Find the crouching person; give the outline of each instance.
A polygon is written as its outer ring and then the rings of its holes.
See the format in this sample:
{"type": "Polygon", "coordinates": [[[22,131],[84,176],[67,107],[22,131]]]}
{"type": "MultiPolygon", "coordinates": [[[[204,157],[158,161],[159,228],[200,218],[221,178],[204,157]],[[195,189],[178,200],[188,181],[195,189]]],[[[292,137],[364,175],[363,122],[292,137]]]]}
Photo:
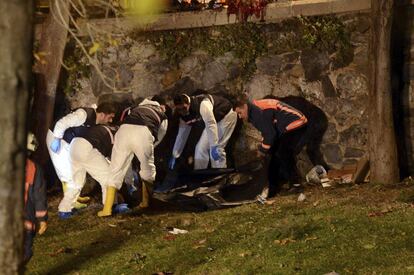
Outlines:
{"type": "Polygon", "coordinates": [[[25,208],[25,214],[24,212],[25,219],[24,224],[25,228],[24,251],[24,262],[27,263],[31,258],[33,253],[32,250],[33,240],[36,234],[36,229],[41,236],[46,231],[47,227],[47,206],[46,185],[41,167],[30,159],[31,153],[35,151],[37,146],[37,142],[33,134],[29,132],[27,148],[28,150],[28,158],[26,162],[25,193],[24,192],[25,208]]]}
{"type": "Polygon", "coordinates": [[[66,191],[62,200],[59,205],[59,218],[64,219],[70,218],[74,214],[73,211],[77,200],[86,180],[86,172],[101,184],[102,192],[102,201],[105,202],[105,198],[106,186],[102,184],[107,180],[109,169],[109,161],[111,154],[114,141],[114,136],[117,130],[117,126],[97,125],[87,129],[77,137],[73,139],[70,145],[70,159],[71,175],[72,181],[67,184],[66,191]]]}
{"type": "Polygon", "coordinates": [[[156,168],[154,162],[154,147],[158,145],[164,137],[167,130],[168,124],[167,116],[165,114],[166,107],[164,99],[158,96],[154,96],[152,100],[146,99],[136,107],[129,111],[115,136],[114,146],[112,150],[112,154],[110,168],[110,173],[106,185],[107,187],[106,198],[103,210],[97,213],[101,217],[112,215],[112,208],[117,190],[121,189],[123,181],[134,155],[137,157],[140,163],[140,170],[139,174],[142,182],[142,200],[139,207],[143,208],[148,207],[156,174],[156,168]]]}
{"type": "MultiPolygon", "coordinates": [[[[68,146],[75,137],[78,137],[85,133],[86,130],[91,127],[100,124],[106,124],[112,122],[116,112],[116,107],[111,103],[101,103],[96,109],[92,108],[84,107],[76,109],[56,122],[53,132],[49,132],[47,138],[47,142],[50,156],[58,176],[62,184],[64,194],[67,188],[67,183],[72,181],[70,170],[69,152],[67,152],[68,146]],[[64,141],[66,146],[61,151],[62,144],[64,141]]],[[[90,199],[86,197],[79,197],[76,199],[80,202],[76,204],[76,208],[86,207],[83,203],[87,202],[90,199]]]]}
{"type": "Polygon", "coordinates": [[[174,145],[172,156],[169,162],[169,169],[174,170],[176,159],[179,158],[184,148],[193,125],[203,120],[205,127],[195,149],[194,164],[194,170],[207,168],[210,161],[212,168],[227,168],[225,148],[235,128],[237,121],[237,114],[233,111],[231,102],[225,98],[217,95],[203,94],[191,97],[185,94],[174,96],[175,109],[180,118],[179,130],[174,145]]]}
{"type": "MultiPolygon", "coordinates": [[[[262,133],[263,140],[260,146],[259,144],[258,152],[260,156],[272,155],[269,170],[276,174],[278,177],[285,173],[286,180],[292,185],[298,184],[300,179],[297,169],[296,162],[296,157],[306,143],[304,132],[306,128],[308,120],[303,113],[289,105],[281,101],[276,99],[248,100],[247,95],[243,94],[238,99],[235,105],[235,110],[241,119],[248,120],[258,130],[262,133]]],[[[274,174],[269,174],[269,196],[273,196],[280,186],[277,185],[278,178],[274,178],[274,174]]]]}

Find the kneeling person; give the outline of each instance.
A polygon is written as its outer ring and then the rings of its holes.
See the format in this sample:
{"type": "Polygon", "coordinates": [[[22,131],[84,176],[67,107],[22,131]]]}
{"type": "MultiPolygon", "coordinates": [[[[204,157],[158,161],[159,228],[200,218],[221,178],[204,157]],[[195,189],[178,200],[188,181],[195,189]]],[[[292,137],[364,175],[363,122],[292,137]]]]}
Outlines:
{"type": "Polygon", "coordinates": [[[149,197],[152,191],[152,187],[156,174],[156,168],[154,162],[154,147],[158,145],[162,140],[167,130],[168,124],[167,116],[165,114],[165,101],[159,97],[153,97],[155,101],[146,99],[136,107],[129,111],[118,131],[115,136],[114,146],[112,150],[112,154],[110,168],[110,173],[106,185],[107,187],[106,198],[103,210],[97,213],[100,217],[112,215],[112,208],[115,198],[116,190],[121,188],[123,181],[134,155],[137,157],[140,163],[140,170],[139,174],[142,181],[142,189],[143,193],[142,200],[140,207],[148,207],[149,197]]]}
{"type": "Polygon", "coordinates": [[[109,161],[111,154],[114,141],[114,137],[117,127],[114,126],[98,125],[90,128],[85,131],[77,137],[73,139],[70,145],[70,157],[71,175],[72,181],[67,184],[66,191],[62,200],[59,205],[59,217],[63,219],[68,218],[72,216],[72,210],[75,206],[76,201],[85,183],[87,173],[93,177],[97,181],[101,184],[102,192],[102,200],[104,204],[105,198],[106,186],[103,184],[106,180],[110,171],[109,166],[109,161]]]}

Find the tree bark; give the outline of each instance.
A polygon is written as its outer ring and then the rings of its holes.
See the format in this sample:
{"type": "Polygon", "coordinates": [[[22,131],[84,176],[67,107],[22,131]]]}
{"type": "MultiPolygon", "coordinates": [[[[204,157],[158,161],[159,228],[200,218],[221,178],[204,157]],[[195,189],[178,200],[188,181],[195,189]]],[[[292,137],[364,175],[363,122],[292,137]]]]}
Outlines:
{"type": "Polygon", "coordinates": [[[399,181],[399,172],[396,141],[393,116],[392,103],[391,72],[391,62],[390,58],[391,54],[390,46],[391,42],[391,33],[394,4],[394,0],[372,0],[371,5],[371,21],[372,25],[370,47],[370,60],[371,64],[370,89],[369,93],[370,101],[370,122],[369,126],[370,166],[370,181],[378,183],[394,183],[399,181]]]}
{"type": "Polygon", "coordinates": [[[23,204],[24,176],[26,149],[26,120],[28,104],[29,85],[31,76],[32,52],[33,2],[29,0],[14,0],[12,1],[0,1],[0,28],[1,32],[0,47],[0,123],[1,127],[0,136],[1,143],[0,150],[0,268],[0,274],[17,274],[22,273],[23,239],[23,204]]]}
{"type": "Polygon", "coordinates": [[[30,123],[35,134],[39,141],[39,146],[34,157],[39,163],[44,165],[48,159],[48,153],[45,141],[47,133],[53,122],[53,118],[55,102],[56,90],[59,80],[62,62],[68,34],[67,28],[69,20],[69,15],[70,5],[68,0],[52,0],[49,14],[42,26],[42,33],[39,45],[39,53],[45,56],[43,64],[39,62],[36,65],[36,82],[34,103],[33,110],[33,121],[30,123]]]}

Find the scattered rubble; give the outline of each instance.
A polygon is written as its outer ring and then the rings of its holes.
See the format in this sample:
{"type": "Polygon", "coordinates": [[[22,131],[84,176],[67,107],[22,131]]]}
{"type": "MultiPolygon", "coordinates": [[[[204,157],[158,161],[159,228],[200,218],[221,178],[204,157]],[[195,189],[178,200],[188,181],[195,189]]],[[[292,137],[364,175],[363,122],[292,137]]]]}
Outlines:
{"type": "Polygon", "coordinates": [[[334,185],[341,184],[359,184],[369,182],[369,161],[366,157],[362,157],[356,164],[348,165],[343,166],[341,169],[332,169],[326,172],[325,168],[320,165],[315,166],[310,170],[306,176],[306,181],[311,184],[321,184],[325,188],[330,187],[334,185]]]}
{"type": "Polygon", "coordinates": [[[306,200],[306,195],[304,193],[300,193],[300,194],[297,200],[298,202],[302,202],[306,200]]]}

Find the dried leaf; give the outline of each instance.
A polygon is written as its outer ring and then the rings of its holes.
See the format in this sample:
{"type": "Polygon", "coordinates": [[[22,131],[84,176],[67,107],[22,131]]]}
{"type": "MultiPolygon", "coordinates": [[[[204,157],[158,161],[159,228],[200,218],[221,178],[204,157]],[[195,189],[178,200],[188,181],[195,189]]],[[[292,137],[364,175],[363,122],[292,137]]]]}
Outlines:
{"type": "Polygon", "coordinates": [[[370,212],[368,215],[368,217],[376,217],[383,216],[388,213],[393,212],[389,209],[384,209],[380,211],[370,212]]]}
{"type": "Polygon", "coordinates": [[[374,249],[375,247],[375,245],[371,244],[366,244],[368,245],[364,245],[363,248],[368,249],[374,249]]]}
{"type": "Polygon", "coordinates": [[[176,239],[176,236],[174,235],[168,234],[164,236],[163,239],[166,240],[171,241],[176,239]]]}
{"type": "Polygon", "coordinates": [[[205,247],[205,245],[207,241],[207,239],[203,239],[194,243],[193,249],[197,249],[200,248],[205,247]]]}
{"type": "Polygon", "coordinates": [[[64,247],[60,248],[56,251],[52,253],[48,254],[51,256],[57,256],[58,254],[65,253],[72,253],[75,251],[71,248],[64,247]]]}
{"type": "Polygon", "coordinates": [[[272,205],[277,201],[275,200],[266,200],[265,203],[267,205],[272,205]]]}
{"type": "Polygon", "coordinates": [[[309,237],[305,239],[305,242],[312,241],[312,240],[316,240],[319,238],[315,236],[313,237],[309,237]]]}
{"type": "Polygon", "coordinates": [[[288,238],[280,240],[275,240],[274,243],[277,244],[282,245],[286,245],[290,243],[296,242],[296,240],[288,238]]]}

